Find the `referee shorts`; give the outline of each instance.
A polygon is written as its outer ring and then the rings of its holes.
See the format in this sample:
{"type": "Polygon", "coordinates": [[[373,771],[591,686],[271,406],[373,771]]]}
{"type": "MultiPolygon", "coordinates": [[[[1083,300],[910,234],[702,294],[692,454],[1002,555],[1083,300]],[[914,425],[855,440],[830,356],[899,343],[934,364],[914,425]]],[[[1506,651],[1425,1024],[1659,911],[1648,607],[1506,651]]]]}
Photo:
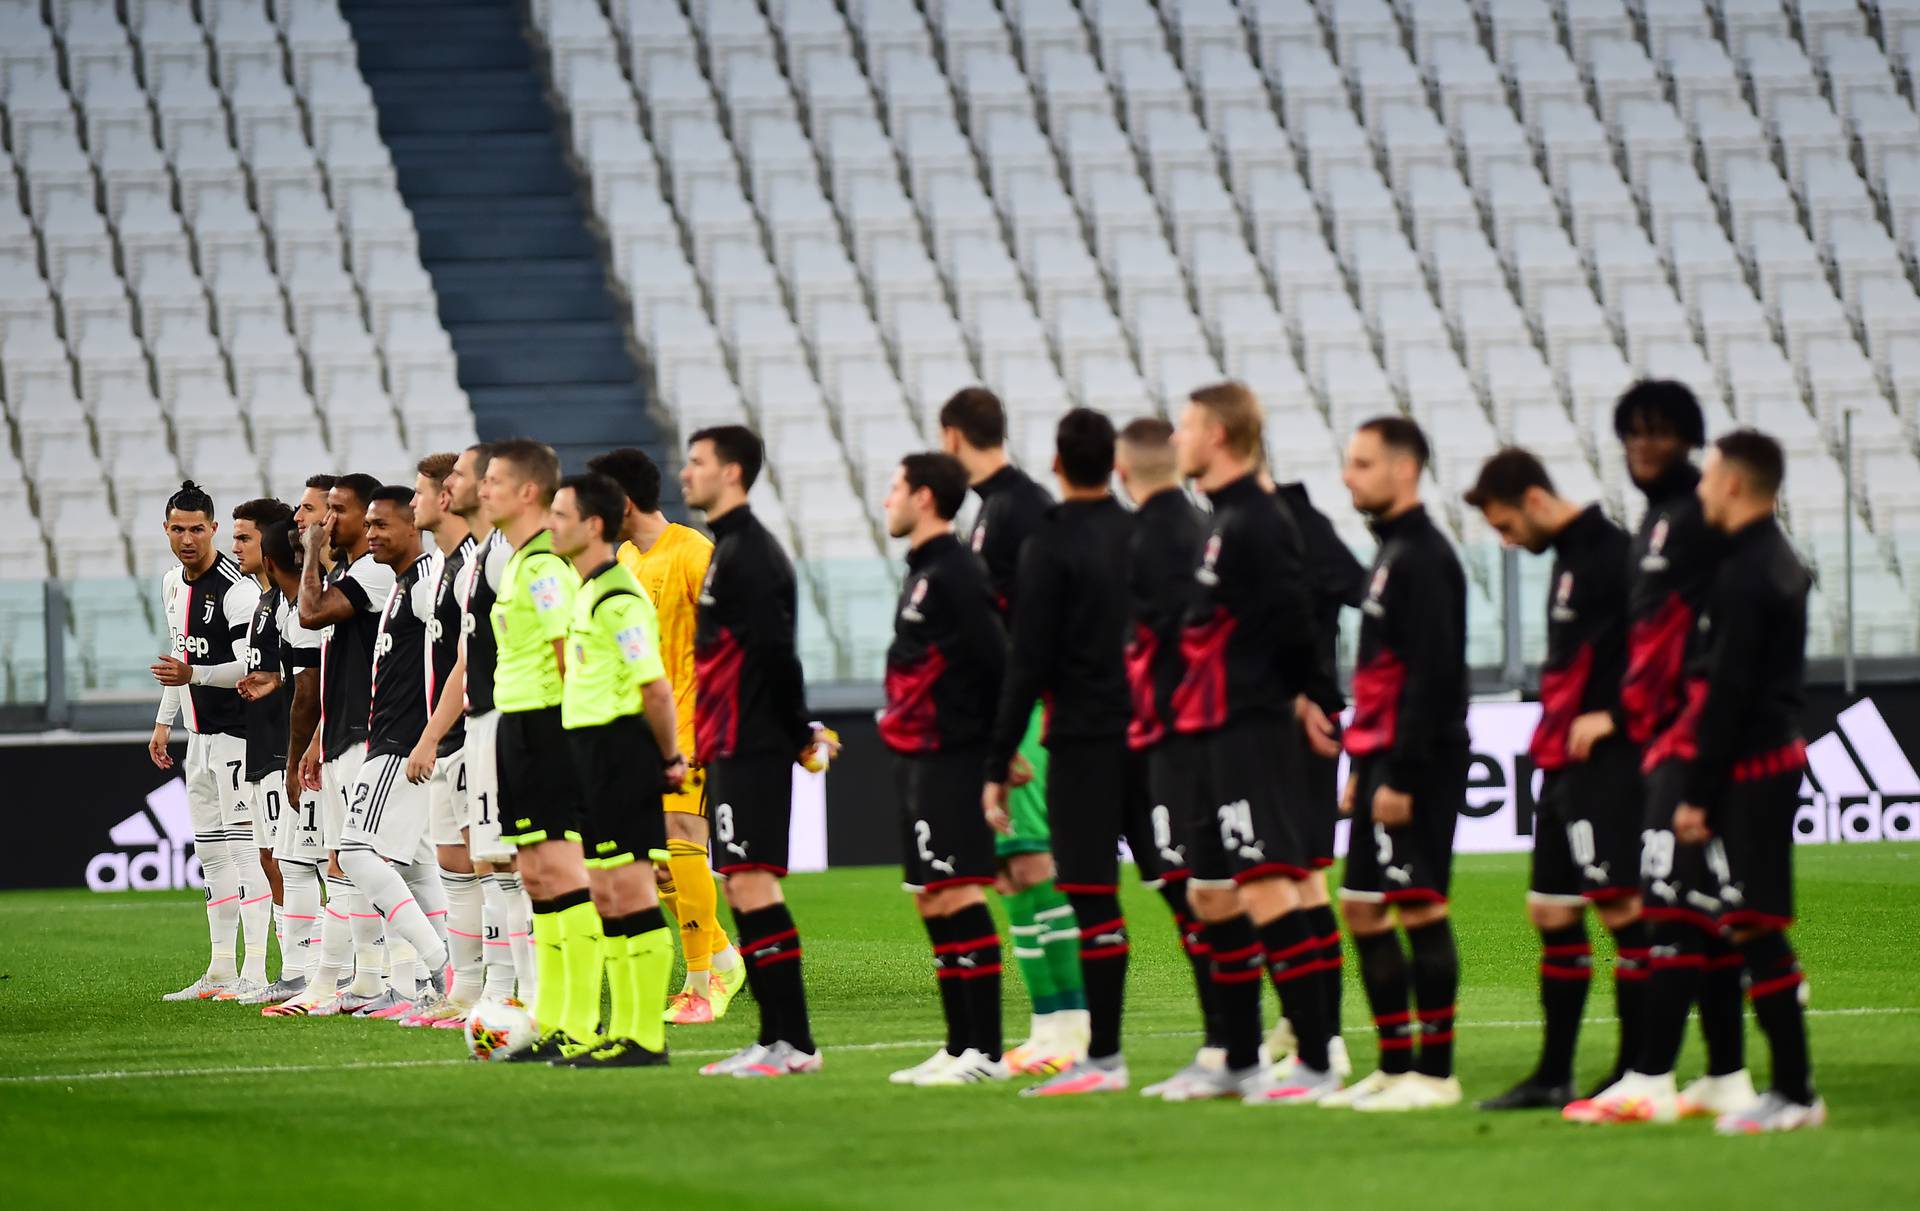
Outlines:
{"type": "Polygon", "coordinates": [[[579,781],[558,706],[529,711],[500,713],[496,744],[501,840],[523,848],[550,840],[582,840],[582,819],[579,781]]]}

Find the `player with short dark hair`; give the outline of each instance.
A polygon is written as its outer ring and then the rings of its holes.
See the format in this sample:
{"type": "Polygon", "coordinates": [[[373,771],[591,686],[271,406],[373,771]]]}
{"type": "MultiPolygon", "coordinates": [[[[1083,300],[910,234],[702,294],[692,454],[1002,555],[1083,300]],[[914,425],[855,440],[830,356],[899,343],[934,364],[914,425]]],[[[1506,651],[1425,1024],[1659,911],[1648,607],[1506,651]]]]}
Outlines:
{"type": "Polygon", "coordinates": [[[936,980],[947,1028],[946,1044],[928,1060],[890,1075],[895,1084],[946,1086],[1007,1079],[1010,1074],[1002,1058],[1000,939],[982,890],[995,880],[992,832],[979,812],[988,737],[1008,653],[982,561],[954,537],[952,523],[967,495],[967,474],[958,461],[945,453],[914,453],[902,459],[885,502],[889,534],[910,544],[886,668],[886,702],[879,719],[878,734],[893,756],[903,824],[905,879],[932,945],[936,980]]]}
{"type": "Polygon", "coordinates": [[[434,666],[429,628],[434,616],[433,593],[438,571],[437,553],[423,552],[413,510],[414,488],[393,484],[372,492],[365,525],[370,555],[396,578],[378,622],[373,656],[366,755],[357,772],[338,851],[338,863],[396,938],[412,952],[394,957],[388,991],[367,1012],[374,1016],[397,1017],[416,1004],[424,1011],[435,1009],[446,998],[446,900],[427,838],[429,799],[427,787],[403,776],[407,760],[427,722],[433,694],[434,666]],[[425,973],[411,969],[416,961],[425,973]]]}
{"type": "Polygon", "coordinates": [[[1463,500],[1481,513],[1507,546],[1555,556],[1548,581],[1547,650],[1540,682],[1541,716],[1527,750],[1544,777],[1537,802],[1527,910],[1541,940],[1540,992],[1545,1026],[1542,1050],[1535,1069],[1510,1091],[1479,1104],[1489,1110],[1560,1108],[1576,1098],[1572,1085],[1574,1054],[1592,977],[1593,956],[1584,915],[1589,903],[1616,942],[1615,995],[1620,1028],[1617,1079],[1639,1056],[1648,953],[1646,927],[1639,917],[1639,814],[1644,795],[1639,776],[1640,750],[1617,726],[1625,652],[1629,537],[1595,505],[1582,506],[1557,494],[1545,466],[1528,450],[1508,447],[1488,459],[1463,500]]]}
{"type": "MultiPolygon", "coordinates": [[[[163,771],[175,764],[167,748],[174,719],[184,713],[189,742],[182,776],[186,784],[196,852],[204,874],[211,957],[205,973],[186,988],[163,995],[163,1001],[184,1001],[253,991],[240,980],[235,960],[243,871],[258,868],[251,807],[241,779],[246,761],[244,704],[234,688],[245,671],[245,639],[260,590],[214,542],[218,528],[212,499],[190,479],[165,502],[165,531],[178,565],[163,576],[162,597],[172,653],[155,660],[149,670],[163,689],[149,748],[150,759],[163,771]]],[[[249,958],[257,949],[264,964],[265,924],[260,922],[260,933],[246,936],[249,958]]],[[[254,875],[256,895],[265,877],[254,875]]]]}
{"type": "Polygon", "coordinates": [[[328,491],[325,517],[305,528],[298,609],[299,625],[321,632],[321,722],[300,762],[299,781],[304,790],[319,792],[322,839],[331,859],[325,875],[328,887],[319,964],[305,991],[293,1000],[262,1010],[268,1016],[327,1016],[396,1004],[380,975],[386,960],[381,920],[336,860],[352,793],[366,750],[374,652],[380,621],[394,587],[394,571],[372,556],[367,533],[367,508],[382,485],[371,475],[354,473],[339,476],[328,491]],[[355,976],[344,992],[336,986],[350,966],[355,976]],[[331,570],[325,569],[324,554],[330,550],[335,558],[331,570]]]}
{"type": "Polygon", "coordinates": [[[1197,749],[1172,730],[1172,695],[1186,669],[1180,639],[1207,530],[1206,519],[1180,488],[1172,425],[1158,416],[1132,420],[1117,436],[1115,471],[1135,510],[1129,558],[1131,625],[1126,660],[1133,711],[1127,739],[1132,759],[1126,806],[1127,840],[1143,882],[1158,891],[1168,905],[1195,978],[1204,1029],[1203,1044],[1193,1064],[1170,1079],[1148,1086],[1142,1094],[1156,1097],[1202,1070],[1224,1064],[1225,1050],[1212,994],[1210,953],[1203,924],[1190,912],[1186,819],[1192,810],[1180,792],[1194,784],[1185,774],[1201,756],[1197,749]]]}
{"type": "Polygon", "coordinates": [[[564,1060],[593,1049],[599,1042],[599,1012],[604,958],[602,924],[591,897],[582,844],[582,806],[562,719],[566,638],[580,577],[554,549],[547,516],[560,480],[558,457],[549,446],[525,438],[494,442],[480,490],[481,503],[512,552],[503,567],[490,621],[497,651],[493,693],[500,714],[496,754],[502,839],[517,848],[521,874],[532,903],[532,923],[539,970],[534,1016],[544,1032],[536,1045],[516,1057],[528,1062],[564,1060]]]}
{"type": "Polygon", "coordinates": [[[734,1055],[701,1068],[702,1075],[771,1078],[819,1071],[822,1062],[811,1033],[802,975],[800,937],[779,882],[787,874],[793,764],[797,759],[818,769],[839,749],[836,739],[807,720],[804,676],[795,645],[797,589],[791,561],[748,505],[748,493],[762,463],[760,438],[741,426],[723,426],[694,433],[680,477],[688,505],[704,512],[716,541],[700,596],[696,638],[696,761],[705,766],[723,877],[762,1021],[757,1040],[734,1055]]]}
{"type": "Polygon", "coordinates": [[[1319,981],[1320,944],[1302,908],[1300,885],[1312,874],[1297,797],[1304,750],[1310,739],[1334,752],[1324,719],[1308,729],[1304,708],[1331,692],[1315,686],[1320,664],[1299,536],[1288,511],[1259,481],[1264,426],[1259,401],[1245,385],[1229,381],[1192,391],[1174,439],[1180,473],[1208,496],[1214,511],[1195,566],[1180,639],[1185,669],[1170,698],[1168,723],[1198,760],[1162,774],[1179,784],[1161,786],[1165,800],[1185,806],[1190,906],[1204,925],[1217,1034],[1225,1052],[1218,1066],[1197,1064],[1164,1085],[1160,1095],[1169,1102],[1232,1097],[1257,1105],[1303,1104],[1320,1100],[1340,1086],[1327,1049],[1333,1028],[1319,981]],[[1260,1055],[1260,983],[1263,973],[1274,986],[1297,1039],[1296,1057],[1270,1074],[1260,1055]]]}
{"type": "Polygon", "coordinates": [[[434,537],[433,616],[427,627],[432,659],[431,710],[438,713],[441,702],[451,697],[452,724],[443,731],[432,727],[432,715],[407,760],[404,772],[409,781],[426,784],[428,796],[427,840],[434,846],[447,910],[445,925],[454,977],[443,1001],[417,1008],[399,1020],[405,1026],[429,1026],[463,1020],[481,995],[484,965],[484,920],[481,876],[476,872],[466,842],[468,776],[465,758],[465,732],[456,709],[460,695],[448,692],[461,640],[462,604],[455,588],[476,546],[467,520],[452,509],[447,482],[459,462],[459,454],[441,451],[418,460],[411,504],[417,529],[434,537]]]}
{"type": "Polygon", "coordinates": [[[640,584],[613,554],[626,517],[627,497],[620,485],[605,475],[593,473],[562,478],[549,513],[554,550],[571,561],[581,580],[568,630],[561,716],[582,788],[585,862],[594,905],[602,922],[603,958],[612,1005],[603,1045],[556,1063],[579,1067],[651,1067],[668,1062],[661,1007],[673,964],[673,941],[657,899],[650,862],[665,858],[666,840],[660,794],[684,781],[688,759],[678,750],[673,688],[665,676],[653,607],[640,584]]]}
{"type": "Polygon", "coordinates": [[[1009,784],[1012,766],[1037,704],[1047,705],[1044,737],[1050,764],[1046,803],[1058,889],[1067,895],[1079,924],[1081,968],[1091,1023],[1086,1057],[1023,1095],[1052,1097],[1125,1090],[1129,1079],[1120,1040],[1130,942],[1118,895],[1118,845],[1123,826],[1130,702],[1124,657],[1130,604],[1127,590],[1132,520],[1110,491],[1116,437],[1109,419],[1083,407],[1069,412],[1057,424],[1055,470],[1063,501],[1046,512],[1021,549],[1012,617],[1012,650],[988,746],[983,807],[997,830],[1010,835],[1009,784]]]}
{"type": "MultiPolygon", "coordinates": [[[[279,917],[284,888],[272,855],[285,787],[274,784],[286,764],[287,701],[275,692],[260,700],[241,690],[246,736],[245,790],[250,807],[256,852],[249,862],[236,847],[242,891],[240,909],[243,931],[248,940],[263,939],[270,929],[280,936],[283,957],[287,948],[279,917]]],[[[278,670],[277,597],[266,583],[261,543],[263,529],[290,520],[293,510],[278,500],[255,498],[233,509],[233,557],[241,573],[265,589],[248,626],[246,671],[235,688],[263,669],[278,670]]],[[[249,944],[241,974],[241,986],[215,997],[256,1003],[267,987],[266,946],[249,944]]]]}
{"type": "MultiPolygon", "coordinates": [[[[589,460],[590,470],[607,475],[622,487],[627,499],[616,555],[642,585],[656,609],[662,659],[675,695],[680,751],[691,755],[695,750],[694,724],[697,695],[694,646],[699,594],[713,550],[713,542],[693,528],[668,521],[660,510],[660,468],[646,452],[630,447],[613,450],[589,460]]],[[[668,1021],[685,1026],[720,1020],[746,979],[746,968],[720,921],[717,890],[709,858],[710,833],[704,769],[694,766],[681,786],[664,796],[668,858],[654,867],[662,905],[678,924],[686,966],[686,983],[665,1009],[668,1021]]]]}
{"type": "MultiPolygon", "coordinates": [[[[1054,883],[1046,805],[1049,754],[1041,742],[1044,712],[1036,707],[1018,753],[1009,801],[1012,832],[995,836],[998,884],[1009,919],[1014,957],[1033,1004],[1029,1038],[1005,1052],[1011,1071],[1051,1076],[1084,1055],[1090,1030],[1079,957],[1079,931],[1070,902],[1054,883]]],[[[983,559],[1003,622],[1010,622],[1017,597],[1017,572],[1022,546],[1054,502],[1046,490],[1009,461],[1005,448],[1006,416],[998,398],[983,386],[960,390],[940,410],[942,449],[960,462],[981,502],[968,538],[971,549],[983,559]]]]}
{"type": "Polygon", "coordinates": [[[1406,417],[1385,416],[1360,424],[1349,444],[1343,477],[1357,509],[1367,515],[1380,545],[1371,571],[1353,680],[1354,710],[1342,743],[1353,762],[1342,805],[1352,818],[1341,898],[1379,1038],[1380,1068],[1328,1101],[1366,1111],[1394,1111],[1452,1106],[1463,1096],[1453,1070],[1455,1005],[1460,965],[1448,913],[1454,830],[1465,799],[1468,765],[1465,577],[1451,545],[1422,505],[1418,489],[1431,450],[1421,429],[1406,417]],[[1396,934],[1396,914],[1412,958],[1396,934]]]}
{"type": "Polygon", "coordinates": [[[261,782],[268,792],[278,789],[280,796],[273,855],[284,887],[279,934],[283,962],[280,979],[247,1002],[273,1006],[303,994],[320,957],[321,886],[319,865],[326,858],[319,820],[319,796],[300,787],[298,764],[312,737],[319,719],[321,635],[299,625],[297,608],[301,563],[300,528],[296,517],[262,528],[259,543],[264,575],[273,609],[271,636],[249,641],[250,671],[237,688],[249,702],[277,696],[284,710],[277,747],[283,751],[278,770],[261,782]],[[263,655],[270,645],[278,658],[270,662],[263,655]],[[255,651],[263,653],[261,661],[252,660],[255,651]]]}
{"type": "MultiPolygon", "coordinates": [[[[1675,843],[1672,816],[1681,799],[1681,763],[1656,752],[1655,740],[1674,726],[1685,708],[1684,668],[1688,643],[1714,579],[1725,540],[1703,520],[1691,452],[1704,444],[1704,416],[1691,389],[1672,380],[1642,380],[1623,393],[1613,413],[1630,477],[1647,499],[1631,550],[1627,658],[1621,693],[1621,728],[1643,751],[1644,808],[1641,839],[1643,917],[1650,931],[1649,1026],[1633,1070],[1639,1076],[1671,1074],[1677,1061],[1683,1030],[1669,1037],[1658,1025],[1664,1004],[1698,1005],[1707,1071],[1678,1092],[1679,1115],[1709,1117],[1743,1110],[1756,1096],[1745,1060],[1740,954],[1721,933],[1714,916],[1690,902],[1694,892],[1710,899],[1718,882],[1704,846],[1675,843]]],[[[1570,1120],[1592,1121],[1622,1114],[1666,1113],[1660,1080],[1651,1085],[1624,1076],[1565,1109],[1570,1120]]]]}

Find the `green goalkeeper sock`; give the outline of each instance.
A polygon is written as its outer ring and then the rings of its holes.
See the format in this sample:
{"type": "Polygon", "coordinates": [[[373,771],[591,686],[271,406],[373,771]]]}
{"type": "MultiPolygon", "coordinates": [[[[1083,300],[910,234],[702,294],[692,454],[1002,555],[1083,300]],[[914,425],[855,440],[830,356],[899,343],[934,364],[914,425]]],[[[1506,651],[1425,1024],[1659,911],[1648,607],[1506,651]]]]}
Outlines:
{"type": "Polygon", "coordinates": [[[1080,939],[1077,919],[1068,898],[1051,880],[1030,890],[1036,899],[1035,919],[1043,928],[1040,938],[1057,992],[1059,1010],[1084,1010],[1086,1006],[1080,957],[1080,939]]]}
{"type": "MultiPolygon", "coordinates": [[[[584,899],[557,913],[561,926],[561,951],[566,994],[559,1026],[578,1042],[589,1042],[599,1037],[601,991],[603,980],[601,922],[590,899],[584,899]]],[[[577,894],[586,897],[585,890],[577,894]]]]}
{"type": "Polygon", "coordinates": [[[673,934],[659,910],[653,909],[632,915],[633,933],[626,940],[629,952],[628,973],[631,989],[630,997],[636,1007],[635,1026],[630,1038],[649,1050],[659,1052],[666,1050],[666,1027],[660,1008],[665,1000],[674,962],[675,948],[673,934]]]}
{"type": "Polygon", "coordinates": [[[1057,985],[1042,940],[1046,927],[1036,920],[1035,888],[1005,896],[1004,903],[1010,921],[1014,956],[1032,1003],[1032,1012],[1036,1015],[1050,1014],[1060,1009],[1057,985]]]}

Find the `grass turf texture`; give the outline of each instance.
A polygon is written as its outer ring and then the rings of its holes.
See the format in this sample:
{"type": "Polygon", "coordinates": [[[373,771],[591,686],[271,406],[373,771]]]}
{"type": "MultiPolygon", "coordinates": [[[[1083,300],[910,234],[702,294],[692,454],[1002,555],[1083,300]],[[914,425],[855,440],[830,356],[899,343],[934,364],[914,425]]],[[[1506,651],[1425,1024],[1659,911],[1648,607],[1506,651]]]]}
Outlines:
{"type": "MultiPolygon", "coordinates": [[[[1834,1113],[1828,1129],[1784,1138],[1719,1140],[1699,1121],[1674,1127],[1575,1128],[1547,1114],[1488,1115],[1469,1108],[1387,1119],[1319,1109],[1156,1104],[1133,1093],[1036,1103],[1003,1086],[919,1091],[888,1086],[885,1073],[926,1057],[941,1034],[924,936],[891,870],[847,870],[791,879],[824,1074],[771,1083],[698,1078],[697,1066],[748,1041],[756,1014],[747,996],[720,1025],[671,1030],[671,1069],[600,1073],[470,1063],[458,1034],[346,1019],[270,1020],[242,1005],[159,1003],[159,994],[190,981],[205,959],[204,915],[191,897],[18,892],[0,896],[5,1051],[0,1053],[0,1175],[10,1207],[167,1205],[239,1197],[372,1205],[439,1192],[540,1199],[545,1205],[644,1205],[670,1198],[765,1207],[860,1207],[1208,1205],[1224,1198],[1293,1205],[1411,1203],[1420,1207],[1825,1206],[1907,1206],[1920,1175],[1913,1143],[1920,1128],[1920,974],[1910,950],[1920,906],[1920,845],[1803,848],[1799,950],[1811,977],[1816,1078],[1834,1113]]],[[[1456,871],[1456,921],[1464,967],[1459,1052],[1469,1099],[1497,1093],[1529,1069],[1537,1049],[1536,941],[1522,918],[1523,856],[1463,856],[1456,871]]],[[[1136,1089],[1183,1064],[1197,1043],[1191,984],[1162,903],[1135,886],[1125,896],[1135,939],[1126,1043],[1136,1089]]],[[[1582,1081],[1601,1075],[1615,1048],[1610,980],[1596,980],[1581,1050],[1582,1081]]],[[[1350,960],[1345,1027],[1359,1072],[1371,1068],[1374,1050],[1350,960]]],[[[1024,1033],[1026,1006],[1009,962],[1008,1040],[1024,1033]]],[[[1699,1040],[1691,1029],[1681,1079],[1700,1070],[1699,1040]]],[[[1764,1074],[1764,1043],[1749,1025],[1749,1057],[1764,1074]]]]}

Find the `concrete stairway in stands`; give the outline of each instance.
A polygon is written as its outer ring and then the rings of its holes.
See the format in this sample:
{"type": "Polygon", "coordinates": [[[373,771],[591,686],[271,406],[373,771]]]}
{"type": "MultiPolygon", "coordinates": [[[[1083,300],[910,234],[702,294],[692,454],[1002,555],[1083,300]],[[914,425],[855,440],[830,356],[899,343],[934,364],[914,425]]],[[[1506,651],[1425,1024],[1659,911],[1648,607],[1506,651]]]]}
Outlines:
{"type": "MultiPolygon", "coordinates": [[[[567,152],[565,124],[548,103],[547,88],[519,0],[344,0],[341,7],[357,41],[360,64],[378,107],[381,134],[391,149],[400,189],[418,228],[422,261],[434,280],[441,316],[458,356],[460,382],[471,398],[481,438],[531,434],[557,447],[568,470],[579,469],[587,456],[615,445],[640,445],[660,460],[673,440],[649,411],[641,366],[629,341],[624,313],[567,152]]],[[[677,504],[678,482],[669,474],[665,491],[677,504]]]]}

